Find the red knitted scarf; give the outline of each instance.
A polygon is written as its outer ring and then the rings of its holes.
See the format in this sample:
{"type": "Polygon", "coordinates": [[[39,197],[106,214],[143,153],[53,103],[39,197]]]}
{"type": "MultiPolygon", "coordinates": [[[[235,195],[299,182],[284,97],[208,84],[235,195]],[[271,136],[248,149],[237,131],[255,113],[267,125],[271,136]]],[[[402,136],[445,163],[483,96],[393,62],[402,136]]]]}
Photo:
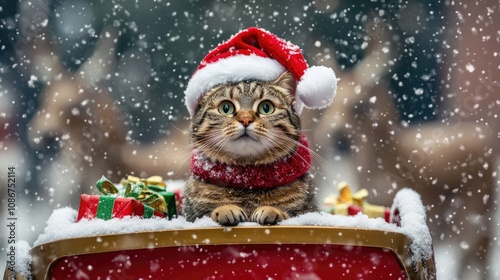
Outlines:
{"type": "Polygon", "coordinates": [[[300,139],[300,143],[297,148],[296,152],[279,161],[270,164],[252,165],[242,166],[244,165],[234,165],[215,162],[205,157],[203,153],[196,149],[193,151],[190,168],[193,175],[197,178],[205,182],[224,187],[243,188],[249,189],[254,188],[271,188],[285,185],[292,182],[308,172],[311,165],[311,156],[308,147],[308,143],[305,135],[301,135],[300,139]]]}

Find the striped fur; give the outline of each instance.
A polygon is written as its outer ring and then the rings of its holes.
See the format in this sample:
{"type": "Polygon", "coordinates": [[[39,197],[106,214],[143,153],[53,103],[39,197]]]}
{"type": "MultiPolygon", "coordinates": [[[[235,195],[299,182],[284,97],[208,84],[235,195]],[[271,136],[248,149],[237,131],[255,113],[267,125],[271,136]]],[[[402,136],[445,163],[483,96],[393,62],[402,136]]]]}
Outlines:
{"type": "MultiPolygon", "coordinates": [[[[295,85],[295,79],[286,71],[276,81],[270,82],[253,81],[219,85],[213,88],[200,98],[198,107],[193,117],[190,132],[191,143],[209,159],[223,163],[247,166],[257,164],[269,164],[282,159],[295,151],[300,137],[300,119],[293,109],[295,85]],[[275,107],[273,114],[259,114],[258,106],[264,101],[270,101],[275,107]],[[235,108],[234,113],[226,115],[219,112],[219,105],[225,101],[231,101],[235,108]]],[[[290,184],[268,189],[247,189],[227,188],[205,183],[191,175],[186,185],[184,211],[186,217],[190,222],[201,216],[208,216],[223,225],[235,225],[241,222],[252,221],[264,224],[273,224],[292,216],[317,210],[314,194],[315,190],[312,184],[310,175],[306,174],[290,184]]]]}

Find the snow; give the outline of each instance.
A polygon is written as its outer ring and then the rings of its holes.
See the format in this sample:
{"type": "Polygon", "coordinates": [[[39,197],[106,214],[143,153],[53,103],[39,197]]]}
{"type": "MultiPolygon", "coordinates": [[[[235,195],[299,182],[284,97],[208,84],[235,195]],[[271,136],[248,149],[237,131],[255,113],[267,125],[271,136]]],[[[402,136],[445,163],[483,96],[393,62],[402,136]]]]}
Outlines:
{"type": "Polygon", "coordinates": [[[318,226],[344,227],[348,228],[365,229],[372,229],[395,232],[401,232],[400,228],[394,224],[390,224],[386,222],[381,218],[371,218],[361,213],[355,216],[348,216],[334,215],[324,212],[320,212],[318,213],[308,213],[282,221],[279,225],[294,226],[303,226],[307,225],[318,226]]]}
{"type": "Polygon", "coordinates": [[[391,211],[392,214],[397,209],[398,209],[400,217],[401,231],[412,239],[411,250],[413,254],[413,261],[417,261],[420,259],[427,259],[431,258],[433,253],[432,244],[432,239],[426,223],[426,213],[419,194],[410,189],[402,189],[396,194],[391,211]]]}
{"type": "Polygon", "coordinates": [[[16,245],[16,267],[15,265],[16,274],[25,278],[21,278],[23,279],[28,279],[31,274],[31,268],[30,266],[32,261],[32,257],[29,253],[30,247],[29,243],[23,240],[19,240],[16,245]]]}
{"type": "Polygon", "coordinates": [[[216,227],[220,226],[208,217],[201,218],[192,223],[187,221],[183,216],[169,221],[163,218],[159,218],[143,219],[139,217],[126,217],[122,219],[113,219],[105,221],[100,219],[84,220],[76,223],[77,211],[69,207],[56,209],[48,219],[46,228],[34,243],[35,246],[63,239],[80,237],[104,235],[111,234],[122,234],[138,232],[199,228],[216,227]]]}
{"type": "Polygon", "coordinates": [[[473,71],[474,73],[475,68],[472,64],[468,63],[466,66],[467,71],[472,73],[473,71]]]}
{"type": "MultiPolygon", "coordinates": [[[[139,217],[126,217],[122,219],[113,219],[105,221],[100,219],[84,220],[76,223],[77,211],[69,207],[55,209],[47,222],[47,225],[44,231],[34,243],[34,247],[47,243],[63,239],[112,234],[122,234],[138,232],[173,230],[199,228],[212,228],[221,226],[207,217],[200,218],[193,222],[189,222],[182,216],[170,221],[162,218],[143,219],[139,217]]],[[[406,233],[412,231],[406,231],[393,224],[386,223],[382,218],[373,219],[363,214],[349,217],[320,212],[304,214],[284,221],[278,225],[289,226],[296,226],[307,225],[322,226],[343,227],[365,229],[373,229],[396,232],[406,233]]],[[[240,224],[243,226],[258,226],[257,223],[249,222],[240,224]]]]}

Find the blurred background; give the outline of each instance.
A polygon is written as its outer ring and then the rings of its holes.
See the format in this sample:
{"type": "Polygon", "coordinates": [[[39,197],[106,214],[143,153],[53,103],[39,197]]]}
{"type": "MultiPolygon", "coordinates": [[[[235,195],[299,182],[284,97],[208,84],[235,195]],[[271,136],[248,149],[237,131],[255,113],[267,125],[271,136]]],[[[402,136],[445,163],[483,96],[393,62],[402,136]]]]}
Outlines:
{"type": "MultiPolygon", "coordinates": [[[[1,143],[0,199],[5,203],[7,194],[7,167],[15,167],[18,227],[16,237],[32,243],[44,229],[46,220],[54,208],[69,206],[77,209],[80,193],[96,193],[93,184],[103,175],[115,180],[132,173],[142,176],[160,175],[167,179],[186,179],[190,151],[185,133],[189,116],[184,106],[183,91],[190,77],[203,57],[218,44],[240,30],[252,26],[264,28],[300,47],[309,63],[334,67],[340,80],[339,93],[330,111],[307,111],[303,113],[303,128],[318,156],[314,168],[320,203],[325,195],[337,192],[336,185],[345,179],[354,189],[367,188],[370,192],[369,200],[389,205],[396,189],[405,186],[417,188],[431,212],[430,221],[435,240],[450,242],[437,248],[438,270],[443,279],[462,278],[448,272],[457,270],[461,265],[452,257],[463,252],[475,251],[470,257],[482,261],[483,246],[499,257],[499,224],[497,219],[497,151],[500,147],[499,30],[499,1],[410,1],[400,0],[346,1],[299,0],[274,2],[264,1],[101,1],[53,0],[14,1],[0,0],[0,127],[1,143]],[[485,233],[487,240],[484,246],[471,243],[466,234],[471,226],[468,212],[488,230],[476,230],[469,234],[485,233]],[[442,227],[451,229],[451,234],[441,232],[442,227]]],[[[500,266],[491,265],[485,270],[479,266],[479,278],[500,276],[500,266]]],[[[4,266],[6,239],[2,233],[0,260],[4,266]]],[[[1,208],[3,233],[5,227],[7,206],[1,208]]]]}

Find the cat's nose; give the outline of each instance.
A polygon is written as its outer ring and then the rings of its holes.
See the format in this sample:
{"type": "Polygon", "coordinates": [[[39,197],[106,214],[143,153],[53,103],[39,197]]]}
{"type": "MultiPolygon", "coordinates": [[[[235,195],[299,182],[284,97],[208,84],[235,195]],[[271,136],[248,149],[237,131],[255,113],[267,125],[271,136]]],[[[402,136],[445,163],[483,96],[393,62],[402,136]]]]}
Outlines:
{"type": "Polygon", "coordinates": [[[248,127],[253,121],[254,123],[254,114],[249,110],[240,110],[236,116],[237,121],[241,123],[244,127],[248,127]]]}
{"type": "Polygon", "coordinates": [[[253,121],[254,120],[250,117],[245,116],[240,118],[239,117],[238,121],[243,124],[244,127],[248,127],[253,121]]]}

